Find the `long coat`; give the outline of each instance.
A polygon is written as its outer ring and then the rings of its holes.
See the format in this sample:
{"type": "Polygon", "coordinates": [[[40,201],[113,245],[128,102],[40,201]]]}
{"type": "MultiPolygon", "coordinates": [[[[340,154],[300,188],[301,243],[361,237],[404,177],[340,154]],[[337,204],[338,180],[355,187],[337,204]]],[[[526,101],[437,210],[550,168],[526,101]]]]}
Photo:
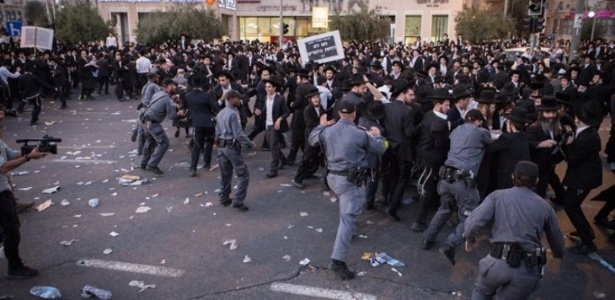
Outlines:
{"type": "Polygon", "coordinates": [[[511,176],[517,163],[522,160],[531,160],[529,142],[524,132],[517,132],[513,133],[505,132],[495,141],[487,147],[487,152],[490,153],[495,154],[495,158],[497,167],[497,189],[504,189],[513,187],[511,176]]]}
{"type": "Polygon", "coordinates": [[[602,164],[599,154],[601,147],[601,142],[596,128],[589,127],[581,132],[570,145],[566,148],[568,167],[562,183],[567,187],[582,190],[589,190],[599,187],[602,183],[602,164]]]}

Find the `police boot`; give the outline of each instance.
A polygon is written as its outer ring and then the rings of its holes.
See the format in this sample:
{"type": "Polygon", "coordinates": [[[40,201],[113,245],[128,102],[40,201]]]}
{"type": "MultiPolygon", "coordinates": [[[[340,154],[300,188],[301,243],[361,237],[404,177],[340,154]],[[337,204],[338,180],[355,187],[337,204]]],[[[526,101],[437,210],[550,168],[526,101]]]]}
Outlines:
{"type": "Polygon", "coordinates": [[[355,274],[348,269],[346,263],[338,260],[332,259],[332,262],[330,266],[331,270],[334,271],[341,280],[350,280],[354,278],[355,274]]]}
{"type": "Polygon", "coordinates": [[[453,266],[454,266],[456,262],[454,257],[455,255],[455,248],[449,245],[442,246],[444,247],[439,248],[439,252],[446,258],[450,261],[453,266]]]}

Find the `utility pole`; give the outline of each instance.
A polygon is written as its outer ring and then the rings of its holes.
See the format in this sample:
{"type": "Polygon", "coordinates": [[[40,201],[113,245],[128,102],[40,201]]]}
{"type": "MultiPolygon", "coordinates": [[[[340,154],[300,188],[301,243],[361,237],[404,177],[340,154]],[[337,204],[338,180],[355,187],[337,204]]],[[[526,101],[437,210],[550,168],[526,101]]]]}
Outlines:
{"type": "Polygon", "coordinates": [[[281,0],[279,1],[280,5],[280,10],[279,27],[280,33],[279,38],[279,42],[280,50],[282,50],[283,39],[284,35],[283,30],[284,32],[283,19],[283,1],[281,0]]]}
{"type": "MultiPolygon", "coordinates": [[[[574,26],[578,28],[573,28],[574,31],[572,36],[568,63],[573,60],[576,59],[580,41],[581,30],[580,26],[574,26]]],[[[575,19],[579,17],[578,16],[583,14],[584,10],[584,0],[576,0],[575,9],[575,19]]]]}
{"type": "Polygon", "coordinates": [[[503,12],[504,18],[506,18],[508,13],[509,1],[510,0],[505,0],[504,4],[504,8],[503,12]]]}

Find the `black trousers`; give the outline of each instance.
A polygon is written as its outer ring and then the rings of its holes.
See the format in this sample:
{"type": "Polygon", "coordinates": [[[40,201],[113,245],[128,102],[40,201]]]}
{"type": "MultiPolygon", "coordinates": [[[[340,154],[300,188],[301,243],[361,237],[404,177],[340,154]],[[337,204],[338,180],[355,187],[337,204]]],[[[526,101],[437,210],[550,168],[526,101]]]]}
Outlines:
{"type": "Polygon", "coordinates": [[[437,188],[439,180],[438,176],[439,168],[424,168],[419,178],[418,184],[421,190],[419,190],[420,196],[418,206],[418,211],[417,215],[416,222],[424,225],[428,225],[427,220],[428,215],[430,207],[438,207],[440,202],[439,193],[438,195],[437,188]]]}
{"type": "Polygon", "coordinates": [[[266,134],[267,141],[270,147],[271,153],[271,157],[270,172],[277,172],[281,162],[286,163],[286,158],[281,149],[282,148],[283,138],[281,130],[274,130],[272,126],[267,126],[267,136],[266,134]]]}
{"type": "MultiPolygon", "coordinates": [[[[263,123],[262,119],[262,115],[256,116],[255,114],[254,119],[254,128],[252,132],[248,135],[249,140],[254,140],[254,139],[257,135],[265,130],[264,126],[260,125],[263,123]]],[[[269,148],[268,140],[266,136],[263,140],[261,148],[269,148]]]]}
{"type": "Polygon", "coordinates": [[[30,104],[34,106],[32,111],[31,114],[31,118],[30,122],[33,123],[39,122],[38,121],[41,110],[41,104],[42,98],[39,96],[32,98],[21,102],[17,110],[23,112],[24,108],[26,104],[30,104]]]}
{"type": "Polygon", "coordinates": [[[99,81],[98,90],[99,94],[102,94],[103,86],[104,88],[105,94],[108,94],[109,87],[109,83],[110,79],[109,76],[101,76],[99,77],[99,81]]]}
{"type": "Polygon", "coordinates": [[[197,166],[199,159],[200,154],[203,149],[204,151],[203,159],[205,166],[209,166],[211,164],[213,144],[214,143],[215,129],[214,127],[194,127],[194,134],[192,142],[191,161],[190,170],[196,171],[197,166]]]}
{"type": "Polygon", "coordinates": [[[536,186],[536,190],[537,194],[543,198],[547,195],[546,194],[550,179],[553,176],[555,167],[554,165],[549,166],[543,164],[539,164],[539,179],[536,186]]]}
{"type": "Polygon", "coordinates": [[[296,159],[299,150],[301,150],[304,154],[305,152],[306,141],[305,132],[305,127],[302,128],[298,127],[293,127],[292,129],[291,140],[291,148],[288,157],[288,161],[293,163],[296,159]]]}
{"type": "Polygon", "coordinates": [[[614,210],[615,210],[615,199],[608,199],[603,206],[596,215],[595,218],[598,219],[604,219],[608,218],[609,214],[614,210]]]}
{"type": "Polygon", "coordinates": [[[404,151],[400,149],[390,150],[384,154],[388,164],[390,169],[383,179],[383,190],[388,191],[387,195],[385,195],[387,202],[391,209],[395,210],[400,208],[403,195],[410,178],[412,166],[412,162],[400,159],[401,155],[397,155],[396,151],[404,151]]]}
{"type": "MultiPolygon", "coordinates": [[[[298,169],[294,181],[298,183],[302,183],[304,179],[313,174],[317,171],[320,164],[320,155],[321,150],[319,146],[314,147],[309,145],[307,145],[303,154],[301,164],[298,169]]],[[[288,159],[290,162],[290,154],[288,159]]]]}
{"type": "Polygon", "coordinates": [[[9,270],[13,270],[22,266],[23,264],[18,251],[21,236],[20,233],[20,223],[16,209],[16,202],[14,197],[12,191],[4,191],[0,193],[0,228],[3,232],[1,237],[4,245],[5,256],[8,261],[8,266],[9,270]]]}
{"type": "Polygon", "coordinates": [[[587,220],[582,210],[581,205],[591,190],[581,190],[569,187],[565,193],[564,205],[565,211],[575,229],[579,233],[579,237],[580,237],[583,244],[592,244],[595,237],[593,230],[587,220]]]}

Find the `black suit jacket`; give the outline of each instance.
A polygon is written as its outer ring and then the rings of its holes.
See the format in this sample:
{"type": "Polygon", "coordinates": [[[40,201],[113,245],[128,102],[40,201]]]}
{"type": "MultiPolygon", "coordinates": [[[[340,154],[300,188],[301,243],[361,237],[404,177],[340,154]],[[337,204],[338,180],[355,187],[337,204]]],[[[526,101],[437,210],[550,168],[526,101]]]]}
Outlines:
{"type": "Polygon", "coordinates": [[[390,142],[390,148],[399,161],[414,161],[411,139],[415,127],[414,122],[416,111],[399,100],[395,100],[390,103],[384,104],[385,116],[383,123],[382,123],[387,132],[387,138],[390,142]]]}
{"type": "Polygon", "coordinates": [[[185,95],[185,102],[187,103],[187,107],[192,113],[192,123],[194,127],[214,127],[215,116],[217,109],[217,105],[211,94],[199,89],[196,89],[189,92],[185,95]]]}
{"type": "MultiPolygon", "coordinates": [[[[527,137],[530,147],[531,160],[539,166],[539,169],[544,170],[550,169],[555,162],[551,154],[554,148],[538,148],[537,146],[543,141],[552,139],[549,134],[545,133],[542,128],[540,121],[536,121],[529,126],[526,130],[527,137]]],[[[558,142],[561,140],[561,134],[557,134],[559,135],[555,135],[553,139],[558,142]]]]}
{"type": "Polygon", "coordinates": [[[504,189],[513,187],[511,176],[517,163],[522,160],[529,160],[531,159],[529,143],[525,133],[521,132],[511,133],[505,132],[496,140],[486,148],[488,153],[496,154],[497,176],[497,189],[504,189]]]}
{"type": "Polygon", "coordinates": [[[601,142],[596,128],[589,127],[581,132],[570,145],[566,148],[566,154],[568,166],[565,176],[562,183],[569,188],[574,188],[582,190],[589,190],[599,187],[602,183],[602,164],[599,154],[601,147],[601,142]]]}
{"type": "Polygon", "coordinates": [[[313,106],[309,105],[304,109],[304,111],[303,115],[306,127],[305,130],[306,140],[313,129],[319,125],[320,121],[320,116],[327,112],[320,106],[318,108],[319,114],[316,113],[316,110],[313,106]]]}
{"type": "Polygon", "coordinates": [[[423,57],[421,56],[419,56],[411,67],[416,71],[421,71],[425,68],[424,67],[425,62],[423,57]]]}
{"type": "MultiPolygon", "coordinates": [[[[280,128],[279,132],[283,133],[288,131],[289,127],[287,119],[290,114],[289,110],[284,97],[278,93],[274,97],[272,108],[272,118],[275,125],[276,119],[283,118],[280,124],[280,128]]],[[[266,102],[268,97],[265,97],[264,102],[262,113],[262,122],[263,128],[266,128],[267,110],[267,106],[266,102]]]]}
{"type": "Polygon", "coordinates": [[[448,119],[448,120],[451,124],[450,132],[451,132],[458,126],[463,124],[464,122],[463,118],[458,108],[454,105],[453,104],[447,113],[448,119]]]}

